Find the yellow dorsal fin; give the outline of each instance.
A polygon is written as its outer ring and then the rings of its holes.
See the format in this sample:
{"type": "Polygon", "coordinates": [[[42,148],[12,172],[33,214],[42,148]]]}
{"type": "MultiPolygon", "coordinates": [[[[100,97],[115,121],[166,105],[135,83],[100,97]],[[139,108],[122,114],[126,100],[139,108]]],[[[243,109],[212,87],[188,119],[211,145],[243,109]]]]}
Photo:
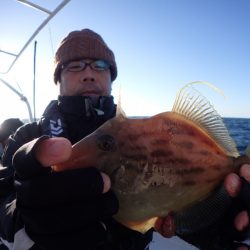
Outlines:
{"type": "Polygon", "coordinates": [[[228,130],[225,125],[221,117],[207,99],[199,93],[200,92],[193,87],[194,84],[204,84],[223,94],[220,90],[211,84],[207,82],[200,82],[198,81],[187,84],[178,92],[172,111],[180,114],[193,121],[209,134],[220,146],[226,150],[227,154],[234,157],[238,157],[239,153],[237,149],[234,140],[230,136],[228,130]]]}

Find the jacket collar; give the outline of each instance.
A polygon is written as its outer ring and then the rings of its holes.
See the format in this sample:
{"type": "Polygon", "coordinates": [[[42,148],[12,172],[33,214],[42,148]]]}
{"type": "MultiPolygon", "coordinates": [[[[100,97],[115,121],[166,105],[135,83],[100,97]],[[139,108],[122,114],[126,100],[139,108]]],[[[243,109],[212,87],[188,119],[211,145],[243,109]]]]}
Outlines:
{"type": "Polygon", "coordinates": [[[59,96],[58,99],[58,106],[61,112],[78,116],[84,116],[89,118],[94,117],[94,118],[98,117],[102,117],[107,119],[112,117],[115,115],[116,109],[116,105],[114,104],[114,100],[113,96],[100,96],[96,97],[80,96],[59,96]]]}

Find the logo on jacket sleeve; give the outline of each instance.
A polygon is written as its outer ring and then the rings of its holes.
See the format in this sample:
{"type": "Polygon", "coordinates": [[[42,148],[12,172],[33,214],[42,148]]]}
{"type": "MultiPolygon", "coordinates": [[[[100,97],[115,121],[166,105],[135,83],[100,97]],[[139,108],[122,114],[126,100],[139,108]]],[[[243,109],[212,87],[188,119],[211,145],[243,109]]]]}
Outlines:
{"type": "Polygon", "coordinates": [[[56,120],[50,120],[50,127],[51,135],[52,137],[56,137],[63,132],[62,123],[60,118],[56,120]]]}

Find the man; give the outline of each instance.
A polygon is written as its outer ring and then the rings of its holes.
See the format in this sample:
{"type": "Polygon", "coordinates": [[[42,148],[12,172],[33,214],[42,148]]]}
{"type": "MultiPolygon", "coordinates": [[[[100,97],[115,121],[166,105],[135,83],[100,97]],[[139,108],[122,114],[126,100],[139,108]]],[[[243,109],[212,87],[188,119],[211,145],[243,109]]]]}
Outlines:
{"type": "Polygon", "coordinates": [[[114,116],[116,111],[116,106],[111,95],[111,86],[117,75],[117,69],[114,55],[99,35],[88,29],[80,31],[71,32],[61,43],[55,57],[55,71],[54,75],[55,83],[60,83],[60,95],[57,101],[52,101],[48,106],[41,120],[37,123],[27,124],[10,140],[8,148],[3,158],[3,165],[7,167],[2,170],[0,188],[1,199],[0,204],[1,208],[0,215],[0,233],[5,245],[10,246],[18,246],[18,249],[111,249],[144,249],[152,237],[151,232],[144,235],[126,228],[112,219],[112,215],[118,211],[118,201],[110,189],[110,178],[93,167],[59,173],[52,173],[49,166],[58,161],[65,160],[69,154],[70,143],[74,143],[89,134],[106,121],[114,116]],[[12,166],[12,156],[16,152],[14,157],[12,166]],[[47,137],[59,137],[49,139],[47,137]]]}
{"type": "Polygon", "coordinates": [[[0,158],[1,158],[4,148],[7,143],[9,136],[13,134],[18,128],[24,124],[20,119],[16,118],[10,118],[5,120],[4,120],[0,126],[0,158]]]}
{"type": "Polygon", "coordinates": [[[4,120],[0,126],[0,142],[3,146],[3,148],[6,144],[9,136],[13,134],[16,130],[24,124],[20,119],[16,118],[10,118],[5,120],[4,120]]]}
{"type": "MultiPolygon", "coordinates": [[[[111,92],[112,82],[116,79],[117,69],[114,54],[98,34],[88,29],[71,32],[61,43],[56,53],[54,79],[55,83],[59,83],[60,93],[57,101],[52,101],[46,109],[42,118],[39,122],[25,125],[10,141],[3,159],[4,168],[0,174],[1,178],[0,187],[0,229],[1,239],[4,245],[14,249],[51,249],[55,250],[72,249],[98,249],[117,250],[132,249],[141,250],[146,249],[152,238],[152,229],[145,234],[131,230],[117,223],[112,217],[117,211],[119,207],[118,201],[110,189],[111,185],[109,177],[92,166],[88,168],[72,170],[61,172],[52,172],[50,166],[67,160],[71,153],[71,145],[90,133],[115,115],[116,109],[111,92]],[[13,165],[11,160],[13,155],[13,165]]],[[[230,175],[226,180],[225,185],[229,193],[233,196],[239,193],[241,181],[237,175],[230,175]]],[[[249,221],[248,215],[244,213],[236,224],[242,228],[247,226],[249,221]]],[[[249,174],[249,166],[245,165],[243,170],[247,172],[243,175],[249,174]]],[[[163,225],[157,230],[164,235],[163,225]]],[[[194,243],[193,239],[189,239],[194,243]]]]}

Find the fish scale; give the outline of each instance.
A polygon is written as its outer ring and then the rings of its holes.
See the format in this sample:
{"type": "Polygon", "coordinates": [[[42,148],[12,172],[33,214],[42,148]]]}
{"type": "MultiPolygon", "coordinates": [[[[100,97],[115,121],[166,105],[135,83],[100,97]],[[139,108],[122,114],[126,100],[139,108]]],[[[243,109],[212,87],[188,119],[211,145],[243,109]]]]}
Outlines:
{"type": "MultiPolygon", "coordinates": [[[[221,205],[221,193],[214,199],[209,199],[209,203],[204,202],[209,197],[218,189],[226,175],[231,172],[237,172],[241,163],[250,161],[248,157],[240,157],[235,145],[220,117],[208,101],[189,84],[182,88],[177,95],[173,110],[169,112],[164,112],[148,118],[131,119],[123,115],[125,113],[118,109],[116,117],[108,121],[91,134],[74,145],[72,149],[72,156],[67,162],[54,166],[54,171],[61,171],[74,168],[94,166],[111,176],[112,189],[116,194],[119,201],[119,212],[113,217],[124,225],[140,232],[145,232],[154,226],[157,218],[165,217],[170,213],[174,213],[178,232],[192,231],[192,228],[183,228],[187,225],[190,227],[191,217],[196,215],[190,212],[190,208],[194,207],[197,215],[197,204],[203,201],[198,210],[205,210],[204,205],[208,207],[216,200],[216,204],[213,208],[210,223],[206,212],[206,218],[205,226],[213,222],[214,215],[221,205]],[[188,217],[184,211],[188,211],[188,217]]],[[[202,228],[202,223],[198,226],[202,228]]]]}

